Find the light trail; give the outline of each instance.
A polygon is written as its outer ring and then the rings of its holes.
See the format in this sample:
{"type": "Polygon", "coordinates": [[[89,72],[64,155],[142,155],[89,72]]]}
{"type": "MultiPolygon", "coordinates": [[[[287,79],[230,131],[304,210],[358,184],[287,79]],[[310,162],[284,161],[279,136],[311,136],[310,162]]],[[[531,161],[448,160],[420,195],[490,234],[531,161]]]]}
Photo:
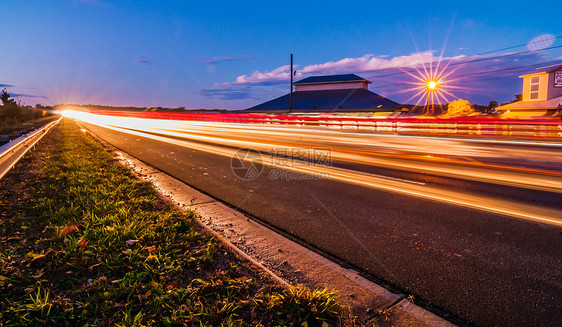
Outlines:
{"type": "MultiPolygon", "coordinates": [[[[328,166],[315,165],[299,160],[292,160],[291,165],[287,167],[279,167],[274,164],[277,157],[266,154],[272,146],[286,145],[282,143],[267,143],[264,139],[276,138],[288,133],[284,130],[265,130],[267,137],[263,135],[263,125],[258,129],[239,128],[233,129],[217,123],[142,119],[136,118],[123,118],[93,115],[89,114],[85,115],[72,115],[83,121],[121,132],[229,158],[235,154],[238,148],[250,148],[263,152],[263,163],[268,166],[308,174],[321,174],[327,178],[336,181],[450,204],[522,219],[558,226],[562,226],[562,211],[539,206],[486,197],[468,192],[454,191],[405,180],[395,179],[377,175],[328,166]],[[261,137],[261,141],[231,139],[234,130],[261,137]],[[196,131],[216,134],[214,136],[193,134],[195,130],[196,131]],[[223,135],[219,133],[227,133],[231,135],[223,135]]],[[[393,158],[377,158],[370,156],[332,150],[332,159],[363,164],[374,164],[403,170],[431,172],[443,176],[491,182],[513,186],[547,190],[553,192],[562,192],[562,177],[537,175],[508,171],[501,171],[470,167],[457,167],[441,163],[423,162],[419,163],[393,158]]],[[[302,138],[308,135],[299,129],[302,138]]],[[[247,157],[247,161],[257,160],[257,158],[247,157]]]]}
{"type": "MultiPolygon", "coordinates": [[[[475,181],[488,182],[510,186],[562,193],[562,176],[540,175],[535,171],[525,170],[513,171],[497,170],[476,160],[469,160],[472,165],[460,169],[457,161],[431,157],[417,158],[411,155],[389,156],[382,157],[371,152],[356,150],[341,149],[341,144],[369,146],[369,150],[382,147],[384,145],[373,143],[360,143],[355,140],[347,140],[341,134],[335,139],[329,140],[325,138],[314,141],[308,134],[291,134],[287,139],[287,133],[280,131],[257,134],[253,139],[247,136],[252,130],[239,130],[244,136],[239,135],[235,136],[231,129],[214,128],[208,131],[212,136],[207,135],[193,134],[194,127],[187,131],[185,126],[175,130],[168,125],[166,129],[150,127],[144,130],[155,133],[166,134],[171,136],[241,148],[251,148],[266,153],[271,151],[272,147],[277,146],[296,148],[302,147],[317,148],[329,148],[331,152],[331,158],[336,161],[389,168],[398,170],[415,172],[424,171],[439,176],[458,178],[475,181]],[[290,138],[297,136],[307,141],[296,142],[290,138]],[[215,136],[223,132],[220,137],[215,136]]],[[[383,147],[390,147],[394,150],[429,153],[441,155],[451,155],[451,142],[435,141],[429,147],[419,144],[415,145],[391,144],[386,143],[383,147]]],[[[455,155],[485,157],[491,154],[485,149],[468,148],[457,145],[453,147],[455,155]]],[[[536,150],[519,150],[517,155],[523,158],[539,155],[536,150]]],[[[504,155],[513,156],[510,152],[504,155]]],[[[558,159],[562,161],[562,156],[558,159]]]]}
{"type": "Polygon", "coordinates": [[[418,143],[412,144],[412,138],[406,143],[390,142],[380,138],[371,139],[367,134],[361,134],[361,140],[368,139],[372,142],[358,142],[357,138],[348,138],[345,133],[319,138],[302,131],[288,133],[284,130],[266,131],[254,129],[250,127],[240,128],[223,127],[220,123],[191,122],[168,120],[156,120],[121,117],[113,117],[88,114],[86,120],[94,123],[159,134],[197,141],[211,143],[239,148],[250,148],[265,153],[270,152],[272,148],[277,147],[329,149],[331,153],[331,159],[340,162],[382,167],[403,171],[418,172],[422,171],[433,175],[454,178],[553,192],[562,193],[562,173],[550,173],[529,169],[496,169],[504,168],[481,163],[477,160],[453,159],[446,156],[479,157],[500,156],[504,158],[518,157],[522,160],[532,157],[542,158],[549,155],[553,161],[559,162],[562,169],[562,155],[535,150],[524,150],[518,149],[516,154],[508,150],[491,152],[483,147],[475,147],[454,143],[448,140],[429,140],[424,144],[418,143]]]}
{"type": "MultiPolygon", "coordinates": [[[[193,133],[198,132],[207,133],[211,135],[218,133],[230,134],[237,133],[246,137],[251,134],[259,133],[260,137],[265,133],[272,137],[283,137],[287,139],[308,138],[312,136],[323,142],[347,142],[372,146],[378,145],[400,147],[404,150],[408,147],[412,149],[418,149],[429,143],[429,147],[423,148],[424,152],[430,151],[441,154],[459,155],[459,151],[464,151],[471,148],[462,143],[481,143],[483,150],[490,143],[505,145],[544,145],[545,143],[531,141],[482,139],[429,136],[412,136],[402,135],[361,133],[346,131],[346,132],[307,127],[293,128],[288,126],[232,123],[157,119],[103,116],[80,112],[74,112],[85,120],[109,122],[118,125],[124,124],[141,128],[145,126],[163,130],[174,130],[193,133]],[[447,142],[448,148],[433,146],[432,144],[440,141],[447,142]],[[456,140],[460,143],[450,143],[456,140]],[[414,139],[416,144],[412,145],[414,139]]],[[[562,142],[548,142],[549,147],[562,147],[562,142]]],[[[524,158],[529,158],[530,152],[526,150],[524,158]]],[[[479,155],[476,153],[464,153],[464,155],[479,155]]],[[[562,156],[557,155],[559,160],[562,156]]],[[[489,155],[484,152],[484,156],[489,155]]],[[[441,146],[445,143],[436,145],[441,146]]]]}
{"type": "MultiPolygon", "coordinates": [[[[204,122],[191,122],[167,120],[151,120],[147,119],[108,117],[108,121],[117,126],[121,125],[134,127],[138,129],[147,128],[163,131],[169,130],[192,134],[196,132],[212,135],[220,134],[229,136],[238,133],[239,137],[249,138],[253,134],[258,134],[256,138],[262,139],[264,135],[273,138],[286,140],[304,139],[317,141],[319,146],[328,144],[334,147],[340,144],[364,145],[370,147],[391,147],[395,150],[418,152],[429,153],[434,155],[471,156],[485,157],[490,155],[487,143],[510,145],[544,145],[544,143],[503,140],[484,140],[436,137],[416,137],[400,135],[376,135],[364,133],[357,133],[305,128],[292,128],[280,126],[270,126],[226,123],[204,122]],[[484,146],[466,146],[461,143],[484,143],[484,146]],[[424,141],[413,144],[413,140],[420,140],[424,141]],[[451,143],[456,140],[460,143],[451,143]]],[[[546,153],[533,150],[519,150],[515,153],[509,153],[509,157],[517,157],[527,159],[535,157],[545,157],[546,153]]],[[[562,155],[548,153],[549,158],[562,162],[562,155]]],[[[562,147],[562,143],[550,142],[549,147],[562,147]]]]}

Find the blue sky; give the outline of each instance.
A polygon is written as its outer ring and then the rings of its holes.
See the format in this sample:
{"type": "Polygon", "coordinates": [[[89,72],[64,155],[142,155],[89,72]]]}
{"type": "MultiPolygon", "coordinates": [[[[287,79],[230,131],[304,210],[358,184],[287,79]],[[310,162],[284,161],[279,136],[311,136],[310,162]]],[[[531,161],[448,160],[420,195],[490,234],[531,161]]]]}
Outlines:
{"type": "Polygon", "coordinates": [[[313,75],[354,73],[372,80],[371,90],[399,102],[416,103],[415,92],[406,92],[414,78],[402,71],[411,71],[416,64],[434,65],[442,54],[442,67],[451,62],[446,71],[454,71],[450,77],[454,98],[466,98],[473,103],[487,104],[491,100],[507,102],[522,90],[518,75],[545,64],[562,63],[562,33],[559,12],[562,7],[558,1],[385,1],[187,1],[29,0],[4,2],[0,14],[0,30],[4,31],[0,50],[0,85],[29,105],[68,103],[119,105],[242,109],[287,93],[289,54],[294,53],[298,79],[313,75]],[[487,54],[482,53],[516,45],[525,46],[487,54]],[[538,37],[540,42],[529,43],[538,37]]]}

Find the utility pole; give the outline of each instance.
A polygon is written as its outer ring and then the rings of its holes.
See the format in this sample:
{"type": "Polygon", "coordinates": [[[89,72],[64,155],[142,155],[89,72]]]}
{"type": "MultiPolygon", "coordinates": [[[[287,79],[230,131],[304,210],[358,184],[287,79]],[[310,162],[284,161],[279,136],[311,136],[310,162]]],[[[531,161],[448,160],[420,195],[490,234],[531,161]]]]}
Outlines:
{"type": "Polygon", "coordinates": [[[423,114],[426,115],[426,109],[428,114],[429,112],[429,106],[430,92],[429,90],[425,93],[427,93],[426,106],[425,105],[423,114]]]}
{"type": "Polygon", "coordinates": [[[291,54],[290,57],[290,98],[289,113],[291,113],[293,109],[293,54],[291,54]]]}

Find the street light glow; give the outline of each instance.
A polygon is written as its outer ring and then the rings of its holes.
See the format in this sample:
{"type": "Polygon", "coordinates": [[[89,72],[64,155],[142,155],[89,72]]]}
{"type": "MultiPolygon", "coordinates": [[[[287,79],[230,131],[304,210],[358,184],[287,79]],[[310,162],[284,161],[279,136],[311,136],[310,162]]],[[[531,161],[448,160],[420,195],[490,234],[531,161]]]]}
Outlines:
{"type": "Polygon", "coordinates": [[[427,84],[428,89],[433,90],[435,90],[437,86],[437,82],[432,80],[430,80],[427,84]]]}
{"type": "Polygon", "coordinates": [[[450,76],[457,71],[463,65],[458,65],[453,69],[448,68],[453,60],[447,59],[444,63],[442,55],[436,59],[431,58],[427,64],[423,60],[420,65],[412,67],[416,72],[403,71],[410,76],[414,80],[403,82],[412,86],[400,92],[415,92],[405,103],[408,103],[411,99],[416,99],[414,106],[415,107],[425,102],[422,113],[425,115],[432,115],[434,112],[434,106],[437,105],[442,108],[442,105],[449,103],[451,98],[457,98],[452,92],[455,90],[466,89],[466,87],[456,86],[454,82],[458,82],[458,78],[450,76]]]}

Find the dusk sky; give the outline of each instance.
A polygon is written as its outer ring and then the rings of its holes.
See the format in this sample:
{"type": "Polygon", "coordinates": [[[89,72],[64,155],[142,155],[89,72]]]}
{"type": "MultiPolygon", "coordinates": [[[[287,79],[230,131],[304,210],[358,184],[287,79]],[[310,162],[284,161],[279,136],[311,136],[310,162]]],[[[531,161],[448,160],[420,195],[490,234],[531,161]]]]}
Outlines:
{"type": "Polygon", "coordinates": [[[508,102],[521,92],[521,81],[517,76],[539,67],[562,62],[561,1],[221,1],[182,1],[31,0],[27,1],[3,1],[0,13],[0,29],[3,33],[0,51],[0,86],[29,105],[41,104],[48,105],[63,103],[201,108],[243,109],[288,93],[290,53],[295,55],[296,80],[313,75],[354,73],[372,81],[370,90],[401,103],[416,103],[408,83],[415,79],[405,72],[422,63],[428,66],[442,55],[441,67],[449,63],[446,72],[455,70],[449,78],[455,98],[468,99],[471,103],[486,104],[490,101],[508,102]]]}

